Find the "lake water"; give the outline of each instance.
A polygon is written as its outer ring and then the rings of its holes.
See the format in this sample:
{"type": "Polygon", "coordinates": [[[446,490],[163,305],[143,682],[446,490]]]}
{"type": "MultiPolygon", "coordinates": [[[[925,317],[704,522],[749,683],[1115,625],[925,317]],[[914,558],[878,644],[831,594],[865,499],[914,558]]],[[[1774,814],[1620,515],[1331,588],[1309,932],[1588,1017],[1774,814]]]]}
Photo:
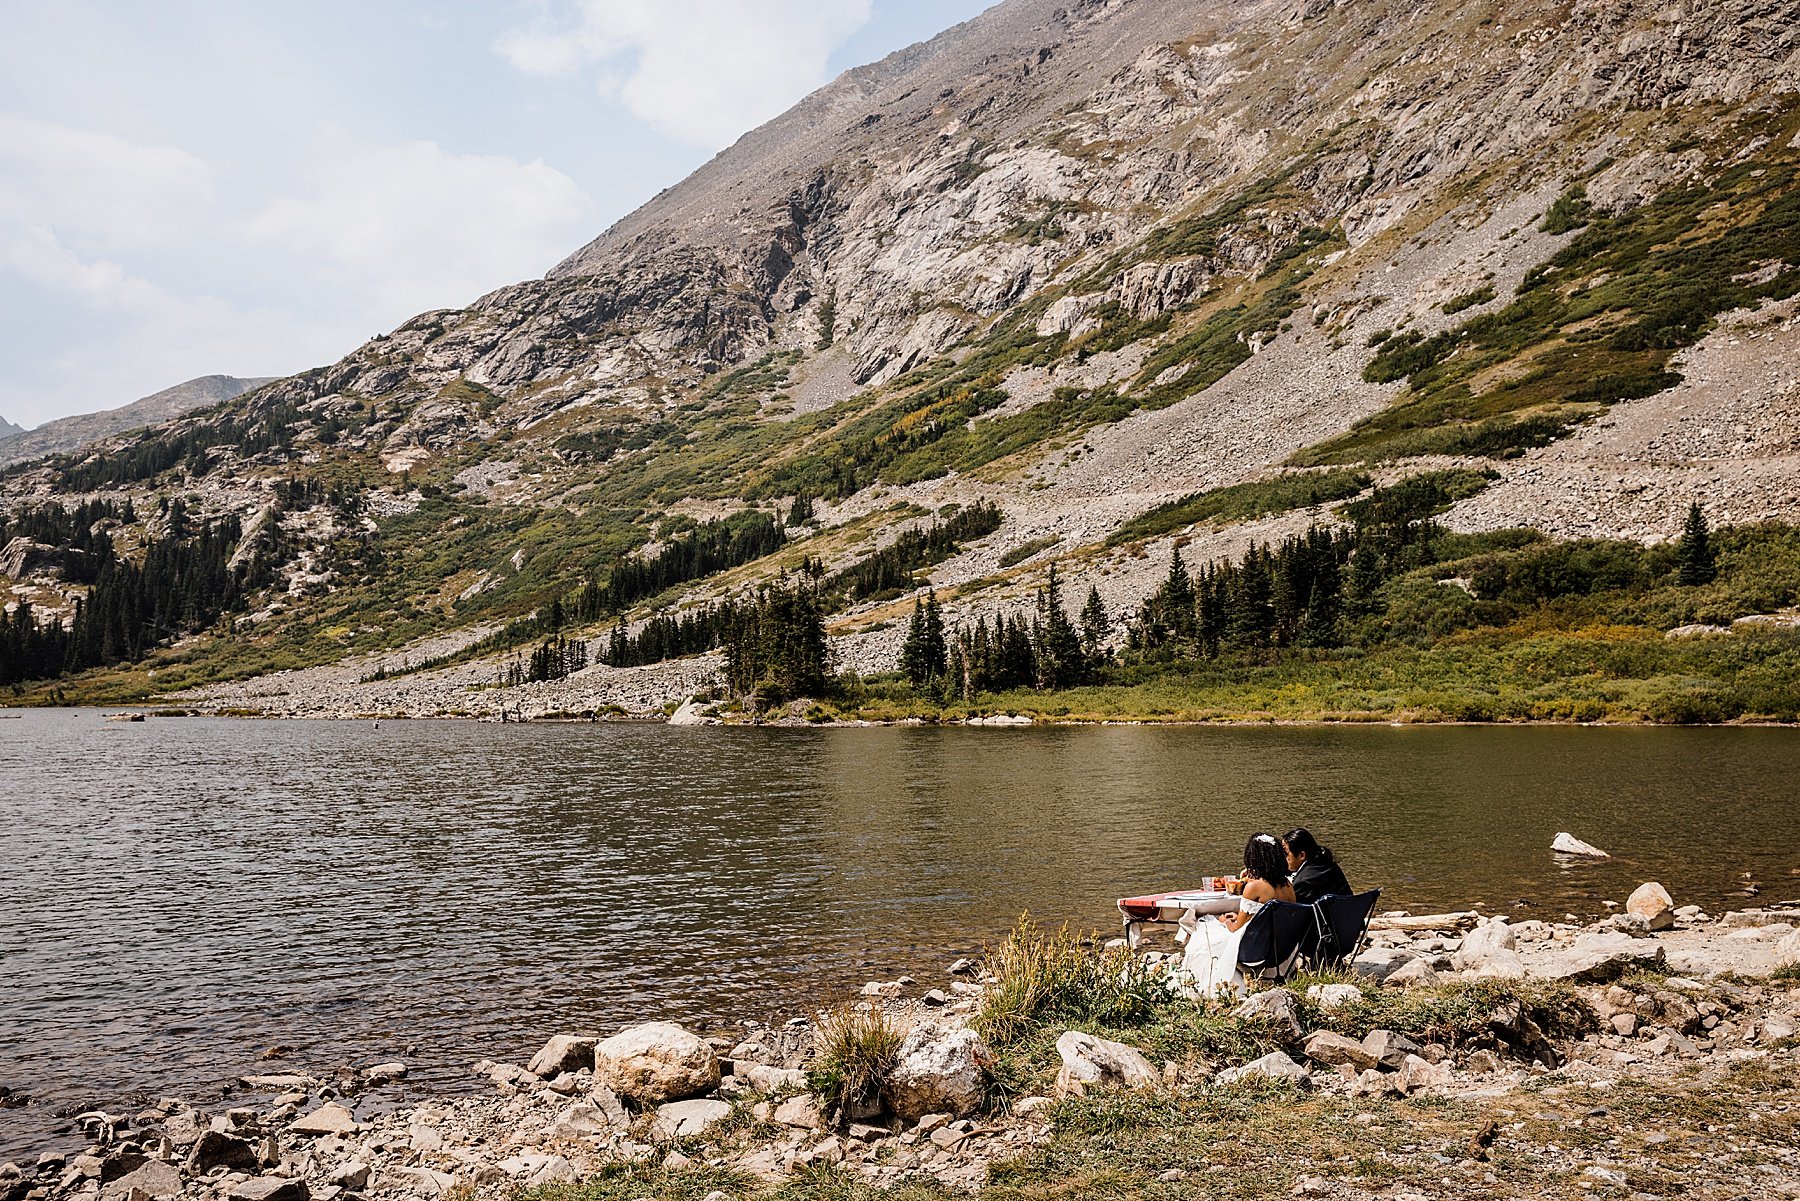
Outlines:
{"type": "Polygon", "coordinates": [[[1480,904],[1546,916],[1595,912],[1645,878],[1661,878],[1681,902],[1744,906],[1742,873],[1752,873],[1767,900],[1800,895],[1800,732],[1773,729],[1163,728],[782,730],[404,722],[259,722],[188,718],[107,724],[97,712],[59,710],[0,722],[0,1084],[35,1096],[32,1106],[0,1111],[0,1160],[55,1144],[56,1110],[136,1096],[195,1095],[259,1064],[269,1046],[294,1048],[284,1063],[315,1070],[402,1056],[415,1066],[411,1088],[474,1087],[474,1059],[524,1060],[548,1034],[664,1017],[715,1027],[744,1018],[779,1018],[904,970],[936,983],[950,960],[998,937],[1021,911],[1111,932],[1116,896],[1179,886],[1237,863],[1249,832],[1307,824],[1337,849],[1354,885],[1384,887],[1384,905],[1423,911],[1480,904]],[[1560,862],[1547,847],[1562,828],[1615,852],[1610,862],[1560,862]]]}

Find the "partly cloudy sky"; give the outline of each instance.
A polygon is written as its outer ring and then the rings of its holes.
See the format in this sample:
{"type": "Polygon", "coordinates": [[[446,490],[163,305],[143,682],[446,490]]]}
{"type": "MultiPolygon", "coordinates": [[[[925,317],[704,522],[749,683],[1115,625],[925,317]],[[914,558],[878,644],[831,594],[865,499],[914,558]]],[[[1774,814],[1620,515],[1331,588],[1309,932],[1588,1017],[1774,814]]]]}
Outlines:
{"type": "Polygon", "coordinates": [[[0,415],[26,427],[69,413],[112,407],[201,374],[280,375],[329,361],[424,309],[458,306],[495,287],[538,274],[709,156],[837,74],[975,15],[988,0],[392,0],[377,4],[338,0],[282,5],[190,0],[7,0],[0,75],[0,415]]]}

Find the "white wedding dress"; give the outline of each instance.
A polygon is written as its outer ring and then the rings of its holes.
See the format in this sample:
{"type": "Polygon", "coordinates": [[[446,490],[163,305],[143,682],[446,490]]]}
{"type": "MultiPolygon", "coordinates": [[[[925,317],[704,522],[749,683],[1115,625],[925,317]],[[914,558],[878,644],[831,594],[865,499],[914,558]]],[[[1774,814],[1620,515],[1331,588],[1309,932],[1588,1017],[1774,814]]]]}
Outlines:
{"type": "MultiPolygon", "coordinates": [[[[1210,998],[1223,990],[1242,997],[1247,991],[1243,976],[1238,967],[1238,947],[1247,922],[1234,931],[1229,929],[1215,916],[1199,918],[1190,931],[1181,964],[1184,985],[1193,995],[1210,998]]],[[[1240,898],[1238,911],[1251,917],[1264,907],[1264,903],[1240,898]]]]}

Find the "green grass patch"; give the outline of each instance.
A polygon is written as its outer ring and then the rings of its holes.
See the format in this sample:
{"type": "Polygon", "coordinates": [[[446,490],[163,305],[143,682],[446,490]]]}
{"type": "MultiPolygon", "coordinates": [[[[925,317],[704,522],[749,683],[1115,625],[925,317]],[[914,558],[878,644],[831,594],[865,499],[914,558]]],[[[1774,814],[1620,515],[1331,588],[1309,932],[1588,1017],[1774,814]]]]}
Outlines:
{"type": "Polygon", "coordinates": [[[1380,342],[1364,373],[1371,382],[1407,381],[1408,388],[1390,408],[1293,457],[1296,465],[1371,462],[1423,453],[1504,454],[1559,436],[1584,416],[1616,402],[1652,395],[1680,381],[1669,360],[1708,332],[1722,313],[1800,292],[1800,155],[1790,143],[1800,124],[1800,108],[1790,104],[1770,120],[1779,130],[1769,145],[1748,156],[1721,141],[1718,162],[1705,180],[1671,187],[1651,202],[1615,216],[1592,211],[1578,190],[1553,205],[1546,229],[1582,232],[1525,278],[1512,302],[1433,336],[1406,330],[1380,342]]]}
{"type": "Polygon", "coordinates": [[[1212,489],[1158,506],[1126,522],[1106,540],[1110,546],[1158,536],[1205,522],[1221,525],[1347,499],[1369,488],[1372,482],[1368,475],[1348,469],[1313,473],[1294,473],[1212,489]]]}

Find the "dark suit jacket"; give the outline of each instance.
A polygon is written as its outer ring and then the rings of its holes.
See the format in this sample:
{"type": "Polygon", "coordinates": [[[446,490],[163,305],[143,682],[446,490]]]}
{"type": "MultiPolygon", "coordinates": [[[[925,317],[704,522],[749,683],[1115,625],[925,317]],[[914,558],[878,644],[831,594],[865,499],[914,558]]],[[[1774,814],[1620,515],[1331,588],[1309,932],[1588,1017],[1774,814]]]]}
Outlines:
{"type": "Polygon", "coordinates": [[[1298,901],[1302,904],[1309,904],[1325,896],[1351,896],[1351,889],[1341,868],[1334,862],[1324,866],[1308,860],[1294,876],[1291,881],[1298,901]]]}

